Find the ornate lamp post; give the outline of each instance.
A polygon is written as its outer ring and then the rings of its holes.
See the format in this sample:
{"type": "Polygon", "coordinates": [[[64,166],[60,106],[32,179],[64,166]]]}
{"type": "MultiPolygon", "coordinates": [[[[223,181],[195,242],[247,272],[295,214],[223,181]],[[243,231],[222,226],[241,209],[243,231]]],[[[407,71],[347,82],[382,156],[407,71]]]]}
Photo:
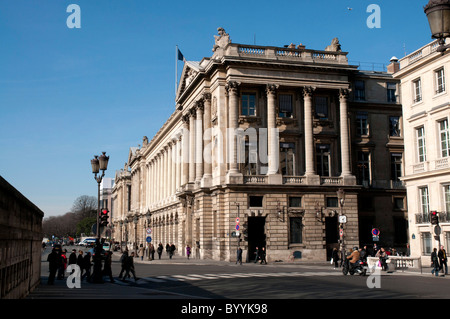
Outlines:
{"type": "Polygon", "coordinates": [[[341,253],[343,258],[345,257],[345,253],[344,232],[344,225],[346,222],[346,217],[343,212],[343,208],[345,200],[345,191],[341,188],[337,191],[337,195],[340,207],[340,211],[338,220],[339,222],[340,245],[340,247],[341,253]]]}
{"type": "Polygon", "coordinates": [[[137,215],[135,215],[133,219],[133,221],[135,225],[135,241],[134,245],[135,255],[137,258],[137,225],[139,221],[139,219],[137,215]]]}
{"type": "Polygon", "coordinates": [[[445,45],[445,38],[450,37],[450,0],[430,0],[428,4],[424,7],[424,11],[427,16],[431,31],[432,37],[439,40],[439,46],[437,49],[438,52],[445,52],[450,46],[450,45],[445,45]]]}
{"type": "Polygon", "coordinates": [[[105,170],[107,170],[108,160],[109,162],[109,156],[105,156],[106,152],[102,152],[102,154],[99,158],[96,154],[94,157],[95,158],[91,160],[92,172],[94,175],[95,173],[94,179],[97,181],[98,185],[98,202],[97,215],[96,222],[97,220],[96,235],[97,239],[100,239],[99,219],[100,215],[100,185],[102,180],[105,175],[105,170]],[[98,176],[97,177],[97,173],[98,175],[100,170],[102,170],[102,174],[98,176]]]}
{"type": "Polygon", "coordinates": [[[102,154],[99,158],[96,154],[91,161],[92,171],[95,174],[94,177],[98,184],[98,203],[96,223],[96,241],[94,261],[94,268],[93,279],[94,283],[102,283],[102,262],[101,257],[102,245],[100,241],[100,225],[99,221],[100,215],[100,185],[103,178],[108,165],[109,157],[104,154],[107,152],[102,152],[102,154]],[[102,174],[98,176],[100,169],[102,172],[102,174]]]}

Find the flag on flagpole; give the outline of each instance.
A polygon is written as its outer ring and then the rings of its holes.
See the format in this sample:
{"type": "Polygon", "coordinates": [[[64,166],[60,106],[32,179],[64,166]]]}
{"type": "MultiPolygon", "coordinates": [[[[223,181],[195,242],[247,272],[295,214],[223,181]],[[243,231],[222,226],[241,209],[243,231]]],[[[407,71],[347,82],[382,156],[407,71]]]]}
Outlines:
{"type": "Polygon", "coordinates": [[[180,50],[177,48],[177,59],[181,61],[185,61],[184,58],[184,57],[180,50]]]}

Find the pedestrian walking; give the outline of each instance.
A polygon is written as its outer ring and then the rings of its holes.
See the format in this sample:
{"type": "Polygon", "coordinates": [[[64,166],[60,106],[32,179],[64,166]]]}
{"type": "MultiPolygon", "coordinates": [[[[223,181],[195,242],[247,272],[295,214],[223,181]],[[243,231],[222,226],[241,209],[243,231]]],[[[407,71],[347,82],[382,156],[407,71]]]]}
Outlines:
{"type": "Polygon", "coordinates": [[[130,273],[131,272],[136,283],[137,279],[136,274],[135,275],[134,260],[134,256],[135,258],[134,252],[131,252],[130,256],[127,257],[125,261],[125,274],[123,278],[123,281],[125,281],[126,277],[131,278],[130,273]]]}
{"type": "Polygon", "coordinates": [[[90,252],[87,252],[85,256],[83,258],[83,267],[84,273],[81,278],[82,281],[85,277],[88,282],[91,282],[91,268],[92,264],[91,260],[91,256],[90,252]]]}
{"type": "Polygon", "coordinates": [[[376,255],[377,258],[378,256],[381,264],[382,270],[388,271],[389,268],[388,267],[387,262],[388,256],[384,248],[382,246],[378,251],[376,255]]]}
{"type": "Polygon", "coordinates": [[[242,248],[240,247],[238,247],[237,252],[237,256],[236,265],[238,262],[241,266],[242,264],[242,248]]]}
{"type": "Polygon", "coordinates": [[[254,263],[258,263],[257,262],[259,258],[259,252],[258,247],[256,247],[256,251],[254,252],[255,256],[254,263]]]}
{"type": "Polygon", "coordinates": [[[438,257],[437,250],[438,249],[434,248],[432,253],[431,254],[431,267],[433,268],[431,272],[433,274],[437,277],[439,276],[439,261],[438,257]]]}
{"type": "Polygon", "coordinates": [[[112,251],[108,251],[106,252],[105,253],[105,260],[103,272],[103,276],[108,276],[110,280],[111,284],[115,282],[113,277],[112,274],[112,251]]]}
{"type": "Polygon", "coordinates": [[[49,270],[48,285],[53,285],[54,283],[55,277],[58,270],[60,266],[61,261],[61,257],[59,253],[59,251],[54,248],[53,248],[51,253],[48,255],[47,260],[49,263],[49,270]]]}
{"type": "Polygon", "coordinates": [[[80,268],[82,271],[83,267],[83,251],[81,250],[79,250],[79,253],[77,259],[77,264],[80,268]]]}
{"type": "Polygon", "coordinates": [[[141,243],[139,250],[139,255],[141,259],[141,261],[143,260],[145,249],[141,243]]]}
{"type": "Polygon", "coordinates": [[[446,252],[443,245],[441,248],[438,253],[438,256],[440,264],[440,271],[441,269],[444,273],[444,275],[448,275],[448,271],[447,260],[446,252]]]}
{"type": "Polygon", "coordinates": [[[338,248],[333,248],[332,255],[332,261],[334,264],[334,269],[338,268],[339,254],[338,250],[336,249],[338,248]]]}
{"type": "Polygon", "coordinates": [[[77,264],[77,260],[76,249],[73,249],[72,252],[69,257],[69,265],[73,264],[77,264]]]}
{"type": "Polygon", "coordinates": [[[176,249],[175,245],[172,243],[169,247],[169,256],[171,260],[173,256],[176,249]]]}
{"type": "Polygon", "coordinates": [[[191,254],[191,246],[190,248],[189,243],[186,248],[186,251],[187,259],[189,259],[191,254]]]}
{"type": "Polygon", "coordinates": [[[153,244],[150,244],[150,250],[151,260],[154,260],[155,248],[153,244]]]}
{"type": "Polygon", "coordinates": [[[118,278],[121,279],[126,269],[126,261],[128,257],[128,250],[125,250],[122,254],[121,258],[120,256],[121,270],[118,278]]]}
{"type": "Polygon", "coordinates": [[[165,247],[166,251],[166,255],[169,256],[170,256],[170,246],[168,242],[165,247]]]}
{"type": "Polygon", "coordinates": [[[160,261],[161,257],[163,251],[163,247],[162,243],[159,243],[157,250],[158,256],[160,261]]]}
{"type": "Polygon", "coordinates": [[[263,263],[267,264],[266,257],[266,252],[265,247],[262,247],[260,253],[260,260],[261,260],[260,264],[264,264],[263,263]]]}
{"type": "Polygon", "coordinates": [[[61,264],[59,265],[58,274],[58,279],[61,280],[65,278],[65,271],[67,267],[67,259],[66,255],[67,251],[65,248],[61,253],[60,258],[61,256],[61,264]]]}

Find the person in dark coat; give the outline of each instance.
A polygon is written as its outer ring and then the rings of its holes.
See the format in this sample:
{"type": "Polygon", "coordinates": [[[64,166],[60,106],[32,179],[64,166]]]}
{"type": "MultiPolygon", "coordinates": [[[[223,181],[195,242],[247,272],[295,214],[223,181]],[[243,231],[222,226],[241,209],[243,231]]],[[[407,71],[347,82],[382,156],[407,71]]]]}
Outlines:
{"type": "Polygon", "coordinates": [[[176,249],[175,245],[172,243],[169,248],[169,256],[171,260],[173,256],[176,249]]]}
{"type": "Polygon", "coordinates": [[[440,264],[440,270],[443,270],[444,274],[444,275],[448,275],[448,271],[447,260],[446,252],[443,245],[441,248],[438,253],[438,256],[440,264]]]}
{"type": "Polygon", "coordinates": [[[339,259],[339,253],[337,249],[338,248],[333,248],[332,254],[332,258],[334,263],[334,269],[338,268],[339,267],[338,263],[339,259]]]}
{"type": "Polygon", "coordinates": [[[59,251],[59,250],[52,249],[52,252],[48,255],[47,260],[49,263],[49,269],[50,273],[48,279],[48,285],[53,285],[57,271],[60,267],[61,263],[61,257],[59,251]]]}
{"type": "Polygon", "coordinates": [[[263,263],[267,264],[266,257],[266,252],[265,247],[262,247],[260,253],[260,260],[261,260],[260,264],[264,264],[263,263]]]}
{"type": "Polygon", "coordinates": [[[438,257],[437,250],[438,249],[434,248],[432,253],[431,254],[431,260],[432,264],[431,264],[433,268],[431,272],[433,274],[437,277],[438,275],[439,277],[439,261],[438,257]]]}
{"type": "Polygon", "coordinates": [[[83,274],[81,279],[86,278],[89,283],[91,280],[91,267],[92,265],[91,260],[91,256],[90,252],[87,252],[83,259],[83,266],[84,274],[83,274]]]}
{"type": "Polygon", "coordinates": [[[73,264],[77,264],[77,262],[76,249],[73,249],[72,252],[69,257],[69,265],[73,264]]]}
{"type": "Polygon", "coordinates": [[[259,258],[259,250],[257,246],[256,249],[256,250],[254,254],[255,254],[254,264],[255,262],[256,264],[259,258]]]}
{"type": "Polygon", "coordinates": [[[108,251],[106,252],[105,253],[105,260],[103,272],[103,276],[108,276],[110,280],[111,284],[115,282],[112,275],[112,251],[108,251]]]}
{"type": "Polygon", "coordinates": [[[158,256],[160,260],[161,258],[161,256],[163,251],[163,247],[162,243],[159,243],[157,250],[158,256]]]}
{"type": "Polygon", "coordinates": [[[126,270],[126,265],[128,256],[128,252],[129,251],[125,250],[122,255],[120,259],[121,265],[121,270],[118,278],[121,279],[123,274],[126,270]]]}
{"type": "Polygon", "coordinates": [[[238,247],[237,252],[237,258],[236,265],[238,262],[241,266],[242,264],[242,248],[240,247],[238,247]]]}
{"type": "Polygon", "coordinates": [[[128,276],[128,278],[132,277],[130,275],[130,271],[133,276],[135,281],[137,281],[137,278],[135,273],[134,264],[134,252],[131,252],[131,255],[126,258],[125,261],[125,274],[123,278],[123,282],[128,276]]]}

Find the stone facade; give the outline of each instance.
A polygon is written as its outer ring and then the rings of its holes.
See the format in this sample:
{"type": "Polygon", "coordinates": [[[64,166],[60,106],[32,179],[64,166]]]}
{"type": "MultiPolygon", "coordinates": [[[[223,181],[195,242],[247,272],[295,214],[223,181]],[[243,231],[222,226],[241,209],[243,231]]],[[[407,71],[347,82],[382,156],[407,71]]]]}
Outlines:
{"type": "Polygon", "coordinates": [[[39,285],[41,276],[42,228],[42,221],[44,213],[26,198],[5,180],[0,175],[0,299],[16,299],[25,297],[39,285]]]}
{"type": "Polygon", "coordinates": [[[411,255],[415,257],[424,257],[424,262],[428,263],[433,248],[438,248],[439,244],[444,246],[448,252],[450,240],[450,136],[448,125],[450,116],[449,92],[446,86],[450,64],[450,56],[448,51],[442,54],[437,52],[438,42],[433,41],[400,60],[400,69],[393,75],[401,81],[401,87],[404,119],[406,164],[404,180],[406,184],[408,197],[409,225],[409,240],[411,244],[411,255]],[[430,211],[439,211],[439,229],[430,223],[430,211]]]}
{"type": "MultiPolygon", "coordinates": [[[[130,149],[129,158],[123,170],[117,172],[113,198],[113,217],[115,237],[128,243],[145,244],[146,229],[150,228],[154,245],[174,242],[182,256],[188,243],[193,249],[194,257],[233,261],[238,244],[243,248],[245,258],[252,259],[256,247],[266,247],[269,261],[291,259],[294,252],[301,252],[302,260],[325,260],[339,243],[338,214],[344,214],[348,221],[343,227],[346,248],[360,244],[359,201],[361,194],[377,201],[378,197],[406,196],[403,187],[392,187],[391,175],[375,172],[373,158],[369,156],[364,178],[360,176],[358,151],[363,150],[380,160],[380,171],[389,171],[389,147],[402,152],[402,138],[396,141],[389,139],[389,116],[401,117],[401,106],[397,100],[387,101],[386,85],[391,81],[396,89],[398,81],[387,73],[362,72],[347,62],[347,54],[335,45],[336,50],[310,50],[301,45],[284,48],[234,44],[225,30],[219,28],[212,56],[199,62],[186,61],[177,92],[177,108],[150,142],[145,136],[141,147],[130,149]],[[342,208],[338,201],[337,192],[340,188],[346,193],[342,208]],[[356,81],[366,87],[358,87],[358,97],[354,98],[356,81]],[[238,216],[240,239],[236,236],[236,220],[238,216]]],[[[392,201],[386,201],[386,206],[376,211],[369,210],[362,213],[381,221],[385,219],[377,215],[393,212],[392,201]]]]}

